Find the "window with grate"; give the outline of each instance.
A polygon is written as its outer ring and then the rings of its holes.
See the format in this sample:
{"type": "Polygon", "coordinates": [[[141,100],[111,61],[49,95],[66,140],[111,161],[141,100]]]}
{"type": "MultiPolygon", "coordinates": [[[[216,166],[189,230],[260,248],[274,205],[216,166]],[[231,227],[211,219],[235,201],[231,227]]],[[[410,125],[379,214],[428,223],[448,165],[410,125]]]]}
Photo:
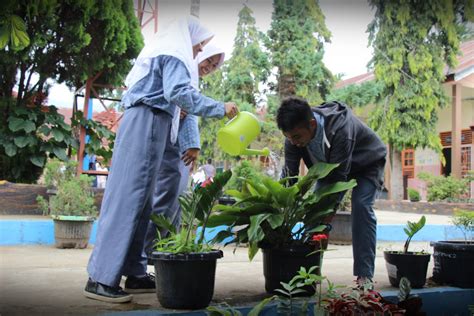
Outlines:
{"type": "Polygon", "coordinates": [[[468,171],[472,170],[472,163],[471,165],[472,159],[472,147],[470,146],[463,146],[461,149],[461,167],[462,177],[463,177],[467,176],[468,172],[468,171]]]}
{"type": "Polygon", "coordinates": [[[408,176],[408,178],[414,178],[415,157],[415,153],[413,149],[406,149],[401,152],[402,157],[402,172],[403,176],[408,176]]]}

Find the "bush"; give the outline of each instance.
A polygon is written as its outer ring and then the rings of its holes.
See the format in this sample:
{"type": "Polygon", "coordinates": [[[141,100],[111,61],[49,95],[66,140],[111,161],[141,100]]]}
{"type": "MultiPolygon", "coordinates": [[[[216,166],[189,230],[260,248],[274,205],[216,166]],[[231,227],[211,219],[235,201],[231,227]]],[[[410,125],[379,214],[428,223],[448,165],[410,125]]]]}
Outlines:
{"type": "Polygon", "coordinates": [[[417,202],[420,201],[420,192],[419,194],[418,190],[412,188],[408,188],[408,192],[409,200],[413,202],[417,202]]]}
{"type": "Polygon", "coordinates": [[[457,209],[454,213],[452,220],[453,224],[457,227],[462,231],[466,241],[469,240],[473,240],[474,238],[474,211],[465,210],[457,209]]]}
{"type": "Polygon", "coordinates": [[[352,193],[352,189],[346,192],[343,198],[338,207],[338,211],[349,212],[351,211],[351,203],[352,193]]]}
{"type": "Polygon", "coordinates": [[[427,182],[427,200],[431,202],[432,201],[450,201],[460,199],[468,193],[469,189],[470,177],[459,179],[455,178],[451,176],[446,177],[444,176],[435,176],[428,173],[423,172],[418,174],[418,178],[427,182]]]}
{"type": "Polygon", "coordinates": [[[77,161],[70,160],[67,162],[60,161],[60,160],[55,158],[50,160],[46,163],[45,168],[43,171],[44,180],[44,184],[49,188],[57,188],[61,182],[69,180],[75,177],[76,173],[76,169],[78,164],[77,161]]]}
{"type": "Polygon", "coordinates": [[[86,175],[81,175],[81,176],[66,180],[60,183],[57,188],[58,190],[57,194],[51,197],[49,203],[41,196],[37,196],[37,200],[44,214],[74,216],[97,216],[97,209],[94,203],[95,202],[91,186],[92,178],[86,175]]]}

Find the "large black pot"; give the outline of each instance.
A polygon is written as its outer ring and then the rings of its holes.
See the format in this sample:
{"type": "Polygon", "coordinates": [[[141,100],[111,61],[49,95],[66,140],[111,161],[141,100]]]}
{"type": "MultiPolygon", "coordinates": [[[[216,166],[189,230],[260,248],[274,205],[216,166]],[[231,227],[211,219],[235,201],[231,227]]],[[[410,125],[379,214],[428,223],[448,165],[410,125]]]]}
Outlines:
{"type": "Polygon", "coordinates": [[[419,254],[411,252],[401,253],[394,251],[384,251],[384,257],[386,261],[386,266],[390,283],[393,287],[398,287],[402,277],[406,277],[410,282],[412,288],[421,288],[425,285],[428,266],[431,254],[419,254]]]}
{"type": "MultiPolygon", "coordinates": [[[[280,249],[275,249],[263,248],[263,265],[265,281],[265,288],[268,293],[275,294],[279,294],[274,290],[282,288],[280,282],[288,283],[297,273],[301,266],[307,269],[313,266],[318,266],[318,268],[313,272],[320,275],[320,259],[322,255],[322,252],[317,252],[309,256],[308,255],[318,249],[314,246],[304,245],[302,246],[297,246],[280,249]]],[[[314,289],[309,286],[304,288],[309,296],[310,295],[314,294],[314,289]]]]}
{"type": "Polygon", "coordinates": [[[150,259],[154,261],[155,273],[156,291],[157,297],[162,307],[173,309],[201,309],[207,307],[212,299],[214,290],[216,264],[216,260],[223,257],[223,252],[219,250],[214,250],[204,253],[175,254],[160,252],[154,252],[150,255],[150,259]]]}
{"type": "Polygon", "coordinates": [[[437,283],[442,284],[446,284],[463,288],[474,288],[474,241],[439,241],[437,242],[431,242],[430,245],[434,247],[433,258],[434,256],[433,280],[437,283]]]}

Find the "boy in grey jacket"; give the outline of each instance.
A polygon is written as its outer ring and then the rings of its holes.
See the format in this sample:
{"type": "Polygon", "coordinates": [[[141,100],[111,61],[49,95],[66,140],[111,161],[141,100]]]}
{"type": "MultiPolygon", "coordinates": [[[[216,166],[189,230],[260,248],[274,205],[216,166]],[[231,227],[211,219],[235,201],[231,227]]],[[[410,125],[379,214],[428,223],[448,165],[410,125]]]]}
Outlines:
{"type": "Polygon", "coordinates": [[[285,167],[283,171],[283,176],[297,176],[301,158],[309,169],[316,162],[337,163],[341,164],[325,178],[318,182],[318,186],[350,179],[356,179],[357,184],[352,193],[352,211],[351,215],[352,225],[354,265],[353,273],[357,278],[358,287],[373,281],[376,245],[376,218],[373,210],[373,206],[377,191],[382,188],[384,167],[386,158],[386,147],[377,135],[373,131],[357,118],[345,104],[338,102],[324,103],[317,107],[311,108],[306,100],[296,97],[290,97],[283,100],[277,113],[277,125],[286,138],[285,145],[285,167]]]}

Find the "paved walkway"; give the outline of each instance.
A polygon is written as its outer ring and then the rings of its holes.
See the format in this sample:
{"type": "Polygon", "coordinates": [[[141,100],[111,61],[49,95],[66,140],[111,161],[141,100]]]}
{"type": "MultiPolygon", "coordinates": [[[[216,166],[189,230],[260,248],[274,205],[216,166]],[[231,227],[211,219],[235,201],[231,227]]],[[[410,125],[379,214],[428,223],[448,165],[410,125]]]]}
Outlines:
{"type": "MultiPolygon", "coordinates": [[[[108,312],[119,311],[161,309],[154,293],[135,295],[132,303],[115,305],[87,299],[81,294],[88,276],[85,269],[92,248],[80,250],[57,249],[52,246],[1,246],[0,251],[0,315],[96,315],[108,312]]],[[[218,261],[213,304],[226,302],[232,305],[243,305],[257,301],[266,296],[264,288],[264,281],[261,255],[260,252],[252,262],[248,261],[246,248],[238,248],[233,253],[234,247],[224,247],[224,258],[218,261]]],[[[323,272],[334,284],[347,285],[353,284],[352,267],[352,246],[329,245],[334,251],[329,251],[324,255],[323,272]]],[[[381,290],[392,289],[389,284],[382,250],[389,249],[398,250],[403,248],[403,242],[378,242],[375,275],[376,289],[381,290]]],[[[377,211],[379,224],[405,224],[407,220],[416,221],[422,215],[382,211],[377,211]]],[[[427,224],[450,224],[449,217],[440,215],[427,215],[427,224]]],[[[409,250],[418,251],[424,250],[432,252],[429,242],[413,242],[409,250]]],[[[432,262],[429,263],[428,278],[432,275],[432,262]]],[[[3,215],[0,219],[6,219],[3,215]]]]}
{"type": "MultiPolygon", "coordinates": [[[[82,293],[87,277],[85,268],[92,249],[77,250],[57,249],[51,246],[5,246],[0,248],[0,315],[97,315],[105,312],[135,310],[161,309],[155,294],[143,294],[135,295],[132,303],[115,305],[96,301],[85,298],[82,293]]],[[[224,258],[218,261],[216,277],[215,291],[213,303],[227,302],[232,305],[239,305],[257,301],[265,297],[262,261],[260,253],[252,262],[247,261],[247,248],[238,248],[234,255],[232,247],[226,247],[224,258]]],[[[336,251],[328,251],[325,255],[323,266],[323,274],[336,284],[345,285],[353,284],[352,269],[352,253],[351,246],[329,246],[336,251]]],[[[389,284],[383,257],[383,250],[387,248],[400,249],[404,246],[400,243],[379,243],[377,251],[375,281],[377,290],[392,289],[389,284]]],[[[424,249],[430,251],[429,243],[424,242],[413,243],[413,250],[419,250],[424,249]]],[[[432,263],[430,263],[428,277],[432,274],[432,263]]]]}

